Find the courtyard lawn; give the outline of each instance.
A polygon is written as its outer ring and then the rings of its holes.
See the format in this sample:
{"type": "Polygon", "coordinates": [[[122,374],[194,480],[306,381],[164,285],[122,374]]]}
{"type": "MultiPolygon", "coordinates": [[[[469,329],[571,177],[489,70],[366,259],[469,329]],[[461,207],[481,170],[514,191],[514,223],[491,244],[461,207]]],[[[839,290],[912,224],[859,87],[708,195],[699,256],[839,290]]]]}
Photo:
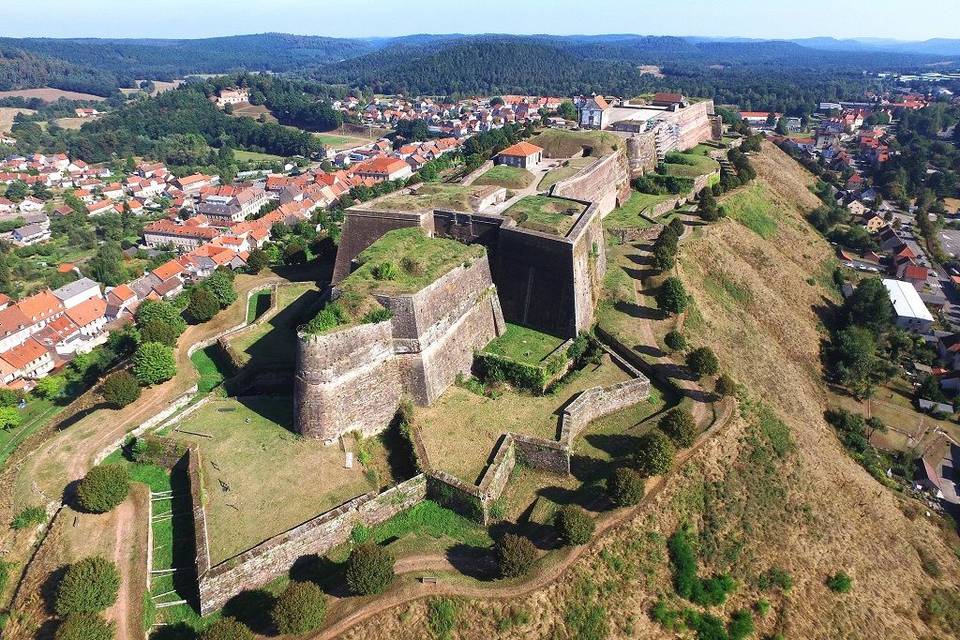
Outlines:
{"type": "Polygon", "coordinates": [[[248,304],[247,322],[252,323],[269,309],[271,297],[271,289],[264,289],[254,293],[249,299],[248,304]]]}
{"type": "Polygon", "coordinates": [[[471,483],[477,482],[488,461],[494,447],[504,432],[514,432],[550,439],[557,439],[560,410],[579,392],[595,386],[606,386],[629,379],[629,375],[605,355],[599,367],[590,366],[574,374],[554,392],[543,396],[536,396],[507,389],[498,398],[485,397],[456,386],[448,389],[434,405],[416,409],[414,418],[432,464],[471,483]]]}
{"type": "Polygon", "coordinates": [[[719,170],[719,163],[715,160],[705,155],[697,153],[667,153],[664,165],[666,171],[666,175],[693,178],[719,170]]]}
{"type": "Polygon", "coordinates": [[[299,283],[277,287],[277,308],[267,320],[230,336],[228,340],[231,346],[240,356],[241,361],[258,366],[274,366],[286,364],[292,366],[295,358],[296,330],[299,325],[309,320],[320,300],[320,292],[313,283],[299,283]]]}
{"type": "MultiPolygon", "coordinates": [[[[320,441],[302,438],[291,431],[293,402],[290,396],[215,398],[173,427],[168,435],[187,444],[198,445],[201,453],[203,485],[211,562],[217,564],[267,539],[379,486],[373,486],[356,458],[352,469],[344,469],[345,455],[339,446],[326,446],[320,441]]],[[[386,451],[379,439],[368,439],[364,446],[374,460],[386,458],[386,451]]],[[[381,478],[389,485],[392,478],[381,478]]]]}
{"type": "Polygon", "coordinates": [[[473,208],[470,202],[472,196],[478,189],[472,186],[430,183],[422,185],[417,188],[415,193],[395,193],[377,199],[365,204],[365,207],[376,210],[398,211],[424,211],[438,209],[446,209],[463,212],[472,212],[473,208]]]}
{"type": "Polygon", "coordinates": [[[537,188],[541,191],[547,191],[556,183],[576,175],[580,170],[590,165],[599,159],[595,157],[579,157],[568,160],[561,166],[548,172],[541,180],[537,188]]]}
{"type": "Polygon", "coordinates": [[[231,373],[228,364],[219,362],[220,356],[218,347],[214,345],[203,349],[198,349],[190,358],[199,374],[198,387],[198,394],[202,395],[208,393],[221,384],[231,373]]]}
{"type": "Polygon", "coordinates": [[[519,227],[560,236],[564,236],[569,232],[584,209],[583,205],[574,201],[555,197],[537,195],[522,198],[507,209],[502,215],[514,219],[519,227]]]}
{"type": "Polygon", "coordinates": [[[653,224],[640,216],[655,205],[676,198],[676,196],[668,195],[658,195],[648,194],[632,191],[629,200],[609,214],[603,221],[604,228],[647,228],[653,224]]]}
{"type": "Polygon", "coordinates": [[[503,165],[498,165],[487,171],[476,179],[473,183],[475,185],[494,185],[516,190],[523,189],[530,185],[534,179],[534,175],[525,169],[503,165]]]}
{"type": "Polygon", "coordinates": [[[486,352],[506,357],[522,362],[538,364],[549,356],[564,343],[565,339],[515,324],[508,323],[505,333],[489,343],[483,350],[486,352]]]}

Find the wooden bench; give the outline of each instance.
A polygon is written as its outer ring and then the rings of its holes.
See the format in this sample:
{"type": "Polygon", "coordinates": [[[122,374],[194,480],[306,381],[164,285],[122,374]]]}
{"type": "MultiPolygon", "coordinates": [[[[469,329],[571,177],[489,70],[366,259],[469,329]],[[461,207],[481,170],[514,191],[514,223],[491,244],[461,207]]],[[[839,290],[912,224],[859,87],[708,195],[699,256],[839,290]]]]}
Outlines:
{"type": "Polygon", "coordinates": [[[439,578],[435,576],[424,576],[419,579],[422,584],[427,584],[434,585],[438,584],[439,578]]]}

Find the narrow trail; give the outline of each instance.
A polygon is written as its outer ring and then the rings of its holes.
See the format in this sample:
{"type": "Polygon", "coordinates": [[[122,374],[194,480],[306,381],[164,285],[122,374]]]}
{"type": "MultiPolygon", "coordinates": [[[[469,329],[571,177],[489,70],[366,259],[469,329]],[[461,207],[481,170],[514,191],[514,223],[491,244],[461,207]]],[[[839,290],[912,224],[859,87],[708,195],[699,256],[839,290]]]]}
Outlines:
{"type": "MultiPolygon", "coordinates": [[[[617,528],[627,524],[653,503],[672,477],[694,456],[731,422],[736,405],[733,400],[727,399],[720,403],[720,411],[712,427],[701,435],[693,446],[678,455],[673,470],[666,475],[649,480],[646,494],[641,502],[634,507],[602,515],[597,521],[594,536],[587,545],[568,548],[562,558],[522,583],[493,587],[439,582],[433,585],[418,583],[407,584],[384,596],[364,604],[358,609],[335,621],[327,628],[306,638],[310,640],[331,640],[372,617],[395,607],[432,596],[454,596],[490,599],[502,599],[522,597],[547,586],[561,578],[571,565],[617,528]]],[[[399,575],[430,571],[454,570],[446,556],[441,554],[425,554],[406,557],[396,562],[395,571],[399,575]]]]}
{"type": "Polygon", "coordinates": [[[112,561],[120,569],[121,578],[117,601],[109,610],[109,618],[116,622],[116,640],[130,640],[141,637],[140,631],[131,629],[131,619],[130,609],[132,601],[131,588],[132,575],[131,566],[131,558],[133,554],[134,534],[133,529],[135,525],[136,511],[134,501],[128,499],[115,509],[115,540],[112,561]]]}

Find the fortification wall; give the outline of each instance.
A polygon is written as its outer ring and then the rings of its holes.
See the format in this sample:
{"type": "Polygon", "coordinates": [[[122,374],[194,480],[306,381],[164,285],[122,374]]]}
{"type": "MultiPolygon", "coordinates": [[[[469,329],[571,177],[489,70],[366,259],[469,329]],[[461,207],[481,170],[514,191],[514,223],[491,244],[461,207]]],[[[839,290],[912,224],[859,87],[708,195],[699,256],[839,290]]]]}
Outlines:
{"type": "Polygon", "coordinates": [[[402,228],[419,227],[423,228],[431,235],[433,231],[433,215],[429,212],[375,211],[358,208],[353,208],[346,211],[332,277],[332,283],[336,284],[350,274],[352,261],[364,250],[389,231],[402,228]]]}
{"type": "Polygon", "coordinates": [[[298,336],[296,375],[294,381],[294,414],[296,428],[303,436],[328,440],[348,431],[358,430],[367,435],[378,433],[388,426],[396,411],[402,391],[398,364],[393,355],[391,322],[363,324],[319,336],[303,335],[298,336]]]}
{"type": "Polygon", "coordinates": [[[605,216],[629,196],[630,167],[626,151],[621,147],[619,150],[601,158],[592,164],[582,169],[572,177],[558,182],[551,188],[551,195],[594,203],[600,211],[600,216],[605,216]]]}
{"type": "Polygon", "coordinates": [[[650,381],[637,371],[638,377],[603,388],[597,387],[586,390],[564,409],[561,420],[561,431],[560,442],[572,450],[575,439],[592,421],[643,401],[649,397],[650,381]]]}
{"type": "Polygon", "coordinates": [[[655,169],[658,162],[656,143],[656,136],[654,132],[645,132],[636,134],[631,134],[626,137],[626,143],[630,177],[636,177],[655,169]]]}
{"type": "Polygon", "coordinates": [[[314,554],[322,555],[334,547],[349,540],[352,529],[358,524],[374,526],[426,499],[427,479],[421,474],[378,494],[372,492],[353,499],[336,508],[263,542],[244,552],[213,567],[198,561],[197,568],[201,614],[206,615],[218,609],[237,594],[260,586],[286,571],[301,557],[314,554]]]}
{"type": "Polygon", "coordinates": [[[570,449],[559,442],[518,434],[512,434],[517,462],[531,468],[542,470],[561,475],[568,475],[570,471],[570,449]]]}
{"type": "Polygon", "coordinates": [[[670,119],[680,127],[680,134],[678,144],[680,150],[686,150],[694,147],[698,144],[712,138],[712,126],[710,118],[714,113],[714,104],[712,100],[705,100],[690,105],[673,113],[670,119]]]}
{"type": "Polygon", "coordinates": [[[599,298],[601,286],[606,270],[605,242],[602,226],[602,212],[595,203],[590,205],[568,236],[573,242],[572,259],[575,326],[577,332],[589,329],[593,323],[595,306],[599,298]]]}
{"type": "Polygon", "coordinates": [[[482,214],[456,212],[448,210],[434,210],[434,229],[437,237],[452,239],[468,244],[480,244],[486,247],[489,255],[495,252],[500,228],[504,221],[503,216],[482,214]]]}

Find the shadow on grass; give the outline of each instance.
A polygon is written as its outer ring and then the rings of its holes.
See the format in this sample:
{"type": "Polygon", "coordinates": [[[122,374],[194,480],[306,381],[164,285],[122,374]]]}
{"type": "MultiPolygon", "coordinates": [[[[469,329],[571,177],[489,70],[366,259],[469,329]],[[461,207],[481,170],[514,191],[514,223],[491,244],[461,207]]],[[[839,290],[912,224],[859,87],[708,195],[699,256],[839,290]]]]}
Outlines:
{"type": "Polygon", "coordinates": [[[615,310],[634,318],[660,321],[665,320],[668,316],[666,313],[658,309],[638,305],[634,303],[623,301],[616,301],[614,305],[615,310]]]}
{"type": "Polygon", "coordinates": [[[262,635],[269,635],[275,632],[274,626],[270,617],[270,613],[277,599],[274,595],[264,589],[256,589],[242,592],[230,599],[224,606],[222,610],[222,616],[234,618],[248,627],[255,633],[262,635]]]}
{"type": "Polygon", "coordinates": [[[271,328],[264,335],[245,349],[249,357],[246,367],[254,369],[269,367],[288,366],[292,369],[294,364],[296,343],[296,328],[310,320],[323,304],[324,296],[321,291],[311,290],[306,292],[272,316],[266,323],[271,328]]]}
{"type": "Polygon", "coordinates": [[[63,565],[51,572],[43,582],[40,587],[40,595],[43,601],[45,611],[51,615],[56,615],[55,607],[57,592],[67,570],[68,566],[63,565]]]}
{"type": "Polygon", "coordinates": [[[290,431],[295,432],[293,424],[293,397],[288,395],[253,395],[249,396],[240,396],[235,399],[245,407],[264,418],[290,431]]]}
{"type": "Polygon", "coordinates": [[[65,430],[81,421],[90,415],[102,409],[109,409],[110,405],[105,402],[99,402],[91,406],[83,409],[74,413],[57,424],[56,429],[59,431],[65,430]]]}
{"type": "Polygon", "coordinates": [[[149,635],[150,640],[196,640],[198,635],[195,630],[185,623],[181,622],[171,625],[156,627],[149,635]]]}
{"type": "Polygon", "coordinates": [[[448,549],[446,553],[447,559],[454,568],[463,575],[479,580],[487,581],[496,579],[500,576],[497,564],[490,550],[471,546],[464,544],[456,544],[448,549]]]}
{"type": "Polygon", "coordinates": [[[312,582],[317,584],[326,594],[337,597],[347,597],[351,595],[346,584],[345,576],[346,562],[334,562],[328,557],[315,554],[308,554],[297,559],[289,570],[289,576],[291,580],[312,582]]]}

